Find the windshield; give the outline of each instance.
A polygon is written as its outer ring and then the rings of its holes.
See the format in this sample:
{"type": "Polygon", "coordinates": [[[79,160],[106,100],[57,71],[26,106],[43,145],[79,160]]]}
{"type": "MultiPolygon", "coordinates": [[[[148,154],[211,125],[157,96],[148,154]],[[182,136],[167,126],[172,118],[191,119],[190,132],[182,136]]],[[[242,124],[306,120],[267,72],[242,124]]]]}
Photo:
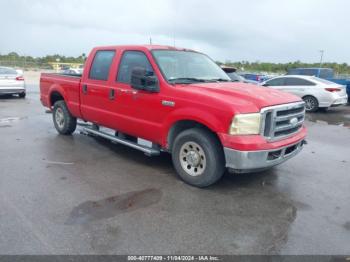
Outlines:
{"type": "Polygon", "coordinates": [[[169,82],[176,83],[206,82],[219,81],[230,81],[230,79],[222,69],[213,61],[205,55],[200,53],[189,51],[167,50],[154,50],[152,52],[156,61],[162,72],[164,76],[169,82]]]}

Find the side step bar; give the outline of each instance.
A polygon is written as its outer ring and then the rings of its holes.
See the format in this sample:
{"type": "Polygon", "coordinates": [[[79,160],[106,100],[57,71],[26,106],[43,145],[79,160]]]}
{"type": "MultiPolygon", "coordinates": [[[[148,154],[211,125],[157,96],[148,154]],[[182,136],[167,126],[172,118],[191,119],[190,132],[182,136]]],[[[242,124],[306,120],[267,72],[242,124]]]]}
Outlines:
{"type": "Polygon", "coordinates": [[[143,152],[148,156],[152,156],[159,155],[161,150],[153,148],[140,145],[134,142],[129,141],[125,139],[115,136],[109,134],[92,128],[93,127],[82,125],[82,130],[89,134],[91,134],[102,137],[111,141],[125,145],[143,152]]]}

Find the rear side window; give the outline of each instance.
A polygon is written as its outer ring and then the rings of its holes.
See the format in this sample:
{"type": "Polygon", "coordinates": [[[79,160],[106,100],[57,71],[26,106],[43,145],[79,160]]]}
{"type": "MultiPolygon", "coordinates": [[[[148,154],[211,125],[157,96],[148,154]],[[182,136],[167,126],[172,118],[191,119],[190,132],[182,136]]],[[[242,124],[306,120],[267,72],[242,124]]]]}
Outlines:
{"type": "Polygon", "coordinates": [[[266,82],[267,85],[270,86],[284,86],[285,84],[284,78],[275,78],[277,79],[273,79],[266,82]]]}
{"type": "Polygon", "coordinates": [[[91,68],[89,74],[89,79],[100,80],[104,80],[104,81],[108,80],[109,73],[112,62],[115,55],[115,51],[107,50],[102,50],[96,52],[91,68]]]}
{"type": "Polygon", "coordinates": [[[311,86],[315,85],[315,84],[307,80],[298,78],[285,78],[285,85],[290,86],[311,86]]]}
{"type": "Polygon", "coordinates": [[[117,82],[127,83],[130,84],[131,80],[131,74],[134,68],[142,68],[146,70],[146,75],[150,76],[154,76],[154,71],[148,59],[144,53],[140,51],[126,51],[123,55],[122,59],[120,63],[117,78],[117,82]]]}

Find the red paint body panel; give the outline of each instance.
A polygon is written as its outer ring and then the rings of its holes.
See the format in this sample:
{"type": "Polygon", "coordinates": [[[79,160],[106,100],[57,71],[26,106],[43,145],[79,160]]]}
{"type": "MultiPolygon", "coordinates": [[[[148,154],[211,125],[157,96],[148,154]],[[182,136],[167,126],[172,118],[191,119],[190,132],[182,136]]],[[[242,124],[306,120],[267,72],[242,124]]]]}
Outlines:
{"type": "Polygon", "coordinates": [[[170,128],[179,120],[192,120],[203,124],[217,134],[224,146],[238,150],[258,150],[273,149],[293,143],[304,138],[306,134],[305,128],[293,136],[277,142],[267,142],[262,136],[234,136],[228,135],[228,129],[235,114],[259,112],[263,107],[300,101],[298,97],[271,89],[242,83],[217,83],[181,84],[173,85],[168,83],[163,77],[150,51],[154,49],[177,49],[172,47],[151,45],[153,46],[120,46],[98,47],[92,50],[86,62],[83,74],[81,78],[65,76],[56,74],[42,74],[40,81],[41,100],[44,106],[52,107],[50,98],[54,91],[60,93],[64,98],[70,111],[75,117],[120,131],[127,134],[143,138],[159,144],[164,148],[167,148],[167,139],[170,128]],[[151,93],[133,89],[130,85],[116,82],[119,63],[124,52],[131,50],[144,52],[152,66],[159,83],[160,93],[151,93]],[[90,80],[88,76],[95,53],[99,50],[115,50],[116,54],[112,63],[108,81],[90,80]],[[163,100],[175,102],[175,106],[171,107],[162,105],[163,100]],[[109,100],[109,93],[112,88],[115,93],[115,100],[109,100]],[[88,85],[87,95],[82,92],[82,85],[88,85]]]}

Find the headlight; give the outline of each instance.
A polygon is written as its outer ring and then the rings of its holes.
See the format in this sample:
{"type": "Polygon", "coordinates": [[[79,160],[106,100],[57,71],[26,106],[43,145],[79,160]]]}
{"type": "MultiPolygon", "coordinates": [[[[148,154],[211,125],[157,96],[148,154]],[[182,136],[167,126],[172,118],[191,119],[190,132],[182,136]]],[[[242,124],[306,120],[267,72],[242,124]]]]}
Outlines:
{"type": "Polygon", "coordinates": [[[233,119],[231,125],[229,129],[229,134],[234,135],[250,135],[259,134],[260,132],[261,113],[253,113],[251,114],[237,114],[233,119]]]}

